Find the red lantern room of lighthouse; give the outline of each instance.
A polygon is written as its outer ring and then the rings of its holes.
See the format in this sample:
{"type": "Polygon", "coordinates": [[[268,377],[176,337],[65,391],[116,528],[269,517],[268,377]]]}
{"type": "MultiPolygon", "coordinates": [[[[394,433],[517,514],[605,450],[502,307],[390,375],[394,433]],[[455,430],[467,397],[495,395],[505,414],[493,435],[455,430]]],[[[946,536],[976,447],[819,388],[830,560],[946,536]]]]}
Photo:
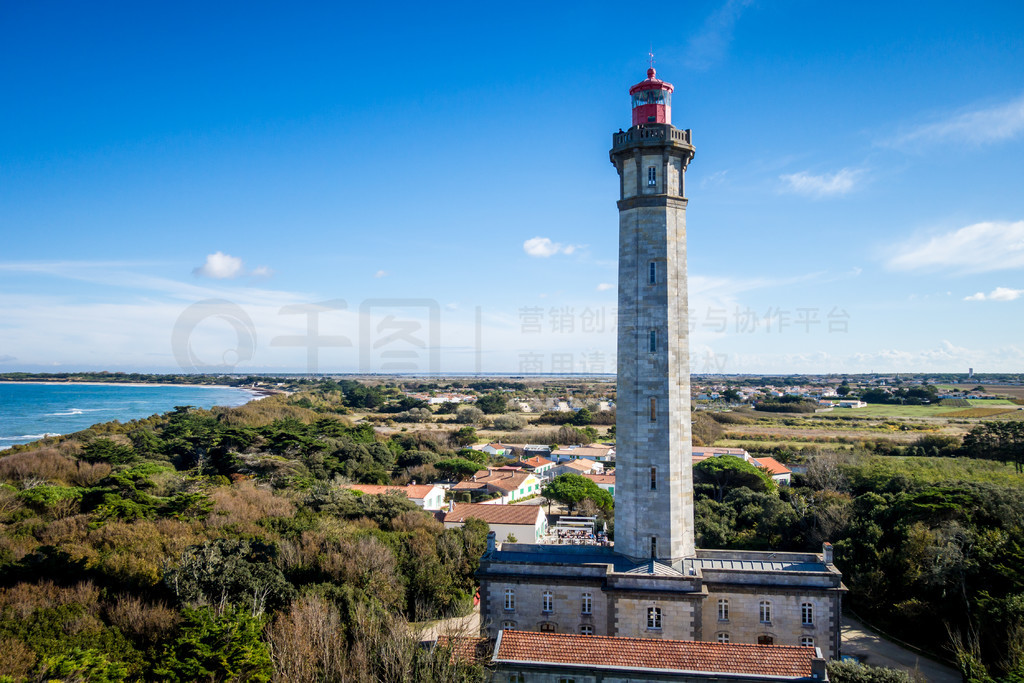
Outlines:
{"type": "Polygon", "coordinates": [[[651,123],[671,124],[671,99],[674,88],[671,84],[657,79],[655,70],[652,66],[647,72],[647,79],[631,87],[629,91],[632,98],[632,125],[636,126],[651,123]]]}

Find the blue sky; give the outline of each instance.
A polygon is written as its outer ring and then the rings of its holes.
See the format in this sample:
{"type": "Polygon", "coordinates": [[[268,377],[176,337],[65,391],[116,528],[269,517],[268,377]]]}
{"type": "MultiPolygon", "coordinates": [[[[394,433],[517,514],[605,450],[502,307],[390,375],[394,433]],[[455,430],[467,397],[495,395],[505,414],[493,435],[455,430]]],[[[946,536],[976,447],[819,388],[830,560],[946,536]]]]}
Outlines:
{"type": "Polygon", "coordinates": [[[1,3],[0,11],[0,371],[235,369],[239,371],[614,371],[618,181],[607,155],[613,132],[630,124],[628,87],[643,78],[652,44],[659,76],[675,84],[673,123],[692,130],[697,155],[687,174],[692,369],[697,372],[1024,371],[1024,7],[1019,3],[838,3],[717,0],[630,8],[622,3],[302,5],[251,3],[1,3]],[[307,347],[312,333],[322,337],[314,354],[307,347]]]}

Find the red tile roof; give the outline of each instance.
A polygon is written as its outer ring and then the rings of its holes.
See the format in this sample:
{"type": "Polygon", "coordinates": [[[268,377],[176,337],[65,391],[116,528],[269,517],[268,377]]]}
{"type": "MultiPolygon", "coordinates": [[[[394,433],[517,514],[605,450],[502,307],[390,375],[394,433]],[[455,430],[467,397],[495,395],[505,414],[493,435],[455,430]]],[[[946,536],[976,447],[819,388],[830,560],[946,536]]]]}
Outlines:
{"type": "Polygon", "coordinates": [[[411,499],[424,499],[436,487],[432,484],[420,485],[392,486],[384,485],[363,485],[353,484],[345,486],[346,488],[359,491],[365,494],[376,495],[380,495],[388,492],[397,491],[405,494],[411,499]]]}
{"type": "Polygon", "coordinates": [[[440,635],[436,641],[437,647],[451,648],[451,662],[464,661],[475,662],[485,660],[491,653],[491,642],[488,638],[468,636],[454,636],[440,635]]]}
{"type": "Polygon", "coordinates": [[[508,505],[463,503],[456,505],[453,511],[447,513],[444,518],[444,523],[460,523],[469,518],[476,518],[491,524],[535,525],[543,511],[540,505],[508,505]]]}
{"type": "Polygon", "coordinates": [[[614,485],[616,477],[614,473],[610,474],[592,474],[584,473],[583,476],[591,480],[597,484],[614,485]]]}
{"type": "Polygon", "coordinates": [[[520,461],[523,465],[535,468],[553,464],[553,462],[541,456],[534,456],[534,457],[522,459],[520,461]]]}
{"type": "Polygon", "coordinates": [[[759,457],[754,460],[759,466],[767,470],[772,475],[776,475],[791,474],[791,470],[784,465],[773,458],[769,457],[759,457]]]}
{"type": "Polygon", "coordinates": [[[570,665],[616,667],[630,669],[663,669],[792,677],[811,677],[815,648],[806,647],[723,643],[546,633],[506,630],[500,633],[494,661],[559,663],[570,665]]]}

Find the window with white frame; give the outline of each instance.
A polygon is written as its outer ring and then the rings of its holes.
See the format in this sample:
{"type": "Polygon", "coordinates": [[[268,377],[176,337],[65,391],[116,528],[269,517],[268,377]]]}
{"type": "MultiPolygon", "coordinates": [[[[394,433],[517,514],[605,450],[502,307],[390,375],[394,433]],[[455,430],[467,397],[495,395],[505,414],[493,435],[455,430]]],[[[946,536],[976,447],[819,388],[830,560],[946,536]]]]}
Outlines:
{"type": "Polygon", "coordinates": [[[650,607],[648,610],[647,628],[653,630],[660,630],[662,627],[662,610],[658,607],[650,607]]]}
{"type": "Polygon", "coordinates": [[[543,593],[542,610],[547,613],[553,612],[553,592],[549,590],[545,590],[543,593]]]}
{"type": "Polygon", "coordinates": [[[718,607],[718,621],[729,621],[729,599],[719,599],[717,603],[718,607]]]}
{"type": "Polygon", "coordinates": [[[514,589],[509,588],[504,590],[504,610],[511,611],[515,610],[515,593],[514,589]]]}
{"type": "Polygon", "coordinates": [[[800,645],[804,647],[814,647],[814,641],[813,637],[805,636],[800,637],[800,645]]]}
{"type": "Polygon", "coordinates": [[[593,625],[585,624],[580,626],[580,634],[585,635],[594,635],[594,629],[593,625]]]}
{"type": "Polygon", "coordinates": [[[761,623],[771,623],[771,602],[769,601],[763,600],[759,602],[759,619],[761,623]]]}
{"type": "Polygon", "coordinates": [[[516,622],[512,621],[506,620],[502,622],[502,628],[505,629],[515,629],[516,625],[516,622]]]}
{"type": "Polygon", "coordinates": [[[804,625],[813,625],[814,621],[813,618],[813,603],[802,603],[801,608],[801,623],[804,625]]]}
{"type": "Polygon", "coordinates": [[[593,600],[592,593],[588,592],[584,592],[581,597],[581,614],[592,614],[593,600]]]}
{"type": "Polygon", "coordinates": [[[648,186],[656,186],[657,180],[656,167],[651,165],[648,169],[648,186]]]}
{"type": "Polygon", "coordinates": [[[716,636],[717,642],[722,643],[730,643],[730,637],[727,632],[719,632],[716,636]]]}

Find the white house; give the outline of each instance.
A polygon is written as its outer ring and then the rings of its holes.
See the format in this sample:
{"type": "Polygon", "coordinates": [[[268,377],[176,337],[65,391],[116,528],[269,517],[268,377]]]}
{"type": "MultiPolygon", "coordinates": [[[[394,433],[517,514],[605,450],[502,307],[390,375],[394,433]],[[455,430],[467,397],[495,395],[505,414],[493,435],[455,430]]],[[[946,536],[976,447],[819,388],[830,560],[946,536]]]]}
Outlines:
{"type": "Polygon", "coordinates": [[[359,491],[365,494],[378,495],[394,491],[403,493],[418,506],[426,510],[436,511],[444,508],[445,489],[432,484],[414,485],[403,486],[375,485],[349,485],[344,488],[359,491]]]}
{"type": "Polygon", "coordinates": [[[477,518],[487,523],[499,542],[509,540],[510,534],[518,543],[539,543],[547,530],[547,519],[540,505],[496,505],[463,503],[454,506],[444,517],[445,528],[462,527],[468,518],[477,518]]]}
{"type": "Polygon", "coordinates": [[[551,458],[558,461],[573,460],[583,458],[587,458],[595,461],[604,462],[615,461],[615,449],[613,446],[601,444],[592,444],[587,446],[573,446],[556,450],[551,453],[551,458]]]}
{"type": "Polygon", "coordinates": [[[580,459],[563,462],[556,466],[552,471],[555,476],[568,473],[577,474],[599,474],[603,473],[604,467],[601,463],[584,458],[580,459]]]}
{"type": "Polygon", "coordinates": [[[502,503],[509,503],[533,495],[539,495],[541,491],[540,481],[533,473],[527,472],[518,467],[498,467],[479,471],[469,480],[461,482],[451,487],[451,491],[460,491],[498,493],[502,503]]]}
{"type": "Polygon", "coordinates": [[[489,443],[478,450],[493,455],[502,456],[511,455],[512,451],[512,447],[497,442],[493,443],[489,443]]]}
{"type": "Polygon", "coordinates": [[[583,476],[592,481],[600,488],[606,491],[610,494],[614,496],[615,480],[615,474],[613,472],[609,474],[583,474],[583,476]]]}

